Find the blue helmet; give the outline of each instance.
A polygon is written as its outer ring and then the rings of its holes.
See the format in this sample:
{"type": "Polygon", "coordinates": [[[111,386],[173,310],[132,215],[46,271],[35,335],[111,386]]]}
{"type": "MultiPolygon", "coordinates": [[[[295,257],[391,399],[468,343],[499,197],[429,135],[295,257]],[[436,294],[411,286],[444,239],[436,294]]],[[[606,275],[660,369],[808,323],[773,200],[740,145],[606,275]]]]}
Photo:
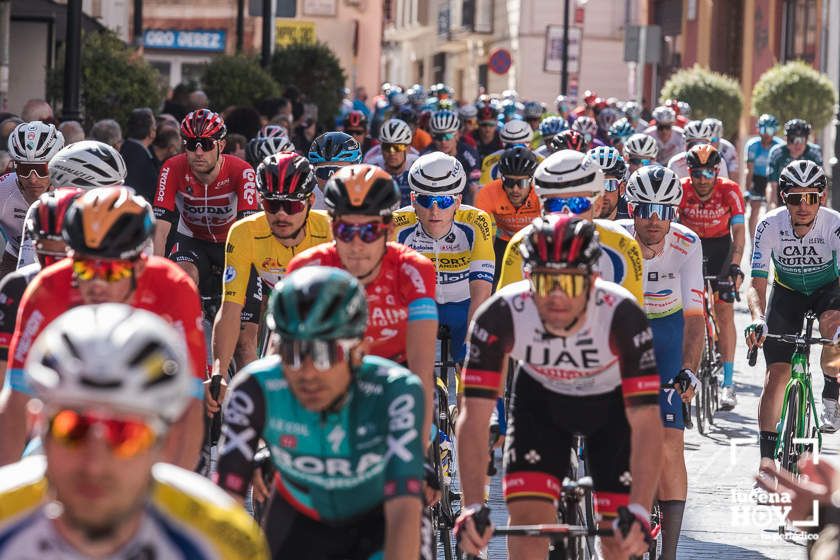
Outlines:
{"type": "Polygon", "coordinates": [[[758,119],[757,124],[757,128],[761,129],[764,128],[771,128],[778,131],[779,125],[778,121],[776,117],[770,114],[762,114],[758,119]]]}
{"type": "Polygon", "coordinates": [[[336,162],[361,163],[362,159],[362,154],[361,149],[357,141],[348,134],[341,132],[327,132],[317,137],[313,142],[308,153],[308,158],[311,164],[316,165],[323,163],[336,162]]]}
{"type": "Polygon", "coordinates": [[[608,132],[609,139],[614,143],[619,142],[623,142],[635,133],[635,129],[634,128],[627,118],[620,118],[611,125],[608,132]]]}
{"type": "Polygon", "coordinates": [[[543,138],[547,138],[556,135],[564,130],[568,129],[568,123],[564,118],[556,116],[545,117],[540,123],[539,128],[540,133],[543,138]]]}

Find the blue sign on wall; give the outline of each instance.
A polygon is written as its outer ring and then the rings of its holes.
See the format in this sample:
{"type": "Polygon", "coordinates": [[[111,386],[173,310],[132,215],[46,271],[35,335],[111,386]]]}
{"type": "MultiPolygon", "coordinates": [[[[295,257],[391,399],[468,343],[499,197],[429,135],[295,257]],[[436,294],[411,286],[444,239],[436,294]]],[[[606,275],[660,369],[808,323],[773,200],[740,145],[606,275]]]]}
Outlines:
{"type": "Polygon", "coordinates": [[[168,49],[213,52],[224,52],[226,44],[226,30],[190,30],[168,29],[147,29],[144,33],[144,47],[154,49],[168,49]]]}

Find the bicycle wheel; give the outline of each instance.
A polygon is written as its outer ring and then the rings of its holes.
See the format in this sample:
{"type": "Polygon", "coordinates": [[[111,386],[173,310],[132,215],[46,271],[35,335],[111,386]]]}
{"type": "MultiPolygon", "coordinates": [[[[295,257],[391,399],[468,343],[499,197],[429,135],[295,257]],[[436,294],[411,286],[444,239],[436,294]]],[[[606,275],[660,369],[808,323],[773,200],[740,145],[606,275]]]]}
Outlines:
{"type": "Polygon", "coordinates": [[[802,392],[798,383],[794,381],[790,387],[788,398],[787,407],[784,413],[784,421],[781,434],[780,433],[781,442],[779,446],[780,452],[778,458],[781,468],[788,471],[793,474],[797,474],[797,463],[799,456],[798,444],[794,444],[793,438],[797,437],[800,416],[803,404],[801,401],[802,396],[802,392]]]}
{"type": "Polygon", "coordinates": [[[711,368],[708,369],[704,376],[704,390],[706,393],[705,403],[706,401],[706,416],[709,426],[714,425],[714,416],[718,408],[718,388],[717,377],[711,368]]]}
{"type": "Polygon", "coordinates": [[[706,387],[707,381],[704,372],[707,368],[706,354],[704,350],[704,357],[701,361],[700,378],[699,376],[700,384],[695,393],[695,410],[696,426],[699,433],[703,435],[707,434],[707,396],[706,387]]]}

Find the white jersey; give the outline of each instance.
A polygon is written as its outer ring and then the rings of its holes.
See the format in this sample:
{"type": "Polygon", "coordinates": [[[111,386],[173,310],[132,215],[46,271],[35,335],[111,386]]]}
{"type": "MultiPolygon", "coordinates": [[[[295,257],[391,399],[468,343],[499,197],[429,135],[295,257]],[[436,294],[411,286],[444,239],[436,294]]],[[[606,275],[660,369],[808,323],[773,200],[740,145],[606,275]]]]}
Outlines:
{"type": "Polygon", "coordinates": [[[644,133],[652,137],[656,140],[659,149],[657,157],[657,161],[662,165],[666,165],[673,156],[686,151],[683,129],[673,125],[670,137],[667,142],[663,142],[660,138],[656,126],[651,126],[645,129],[644,133]]]}
{"type": "Polygon", "coordinates": [[[34,207],[30,206],[26,213],[26,215],[22,226],[21,239],[16,269],[20,269],[26,266],[37,262],[37,257],[35,249],[35,242],[30,236],[27,231],[26,225],[30,220],[34,211],[34,207]]]}
{"type": "Polygon", "coordinates": [[[6,241],[5,252],[17,259],[20,250],[24,221],[29,205],[24,199],[19,189],[17,175],[13,172],[0,176],[0,232],[6,241]]]}
{"type": "MultiPolygon", "coordinates": [[[[653,319],[665,317],[681,311],[687,315],[704,313],[704,282],[702,268],[702,248],[699,237],[690,229],[678,223],[671,223],[662,252],[651,259],[644,259],[644,307],[648,318],[653,319]]],[[[631,234],[635,236],[635,230],[632,218],[616,221],[631,234]]]]}
{"type": "Polygon", "coordinates": [[[738,162],[737,150],[733,144],[722,137],[719,142],[718,150],[722,159],[725,163],[731,177],[737,177],[739,161],[738,162]]]}
{"type": "MultiPolygon", "coordinates": [[[[668,162],[667,167],[673,171],[681,179],[689,177],[689,169],[686,160],[686,156],[687,152],[681,152],[671,158],[668,162]]],[[[726,164],[718,165],[718,177],[728,179],[729,175],[726,164]]]]}

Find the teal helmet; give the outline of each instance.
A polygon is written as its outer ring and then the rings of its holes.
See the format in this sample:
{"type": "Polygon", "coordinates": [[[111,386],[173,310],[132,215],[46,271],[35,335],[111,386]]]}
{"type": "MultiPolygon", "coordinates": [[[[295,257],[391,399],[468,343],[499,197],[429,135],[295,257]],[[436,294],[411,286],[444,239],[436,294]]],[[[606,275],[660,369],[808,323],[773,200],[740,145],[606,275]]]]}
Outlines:
{"type": "Polygon", "coordinates": [[[365,291],[356,278],[342,269],[320,266],[308,266],[295,271],[278,283],[271,292],[268,305],[267,324],[271,330],[287,340],[335,340],[362,339],[366,329],[368,312],[365,291]]]}

